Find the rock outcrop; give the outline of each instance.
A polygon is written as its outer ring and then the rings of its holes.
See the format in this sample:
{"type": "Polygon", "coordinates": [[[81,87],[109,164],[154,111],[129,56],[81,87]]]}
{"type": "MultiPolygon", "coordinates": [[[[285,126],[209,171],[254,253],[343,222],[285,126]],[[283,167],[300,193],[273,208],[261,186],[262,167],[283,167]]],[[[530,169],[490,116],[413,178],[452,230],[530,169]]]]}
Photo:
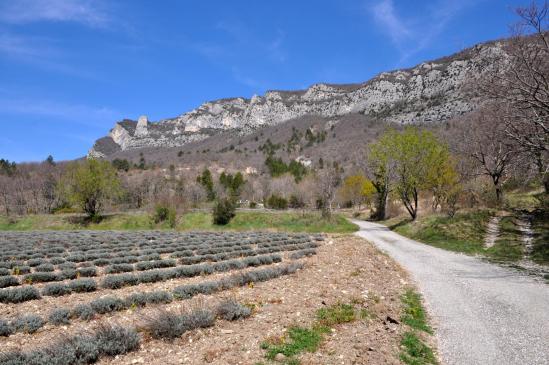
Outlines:
{"type": "Polygon", "coordinates": [[[410,69],[385,72],[364,83],[343,85],[317,84],[301,91],[268,91],[262,96],[255,95],[249,99],[239,97],[206,102],[197,108],[178,117],[151,123],[143,116],[138,121],[126,120],[116,123],[108,136],[98,140],[88,154],[93,157],[107,157],[115,151],[149,147],[174,147],[201,140],[220,132],[232,130],[244,135],[263,127],[277,124],[306,115],[316,115],[330,117],[353,113],[362,113],[384,120],[403,123],[443,121],[473,109],[478,101],[465,96],[464,86],[474,77],[478,77],[489,68],[494,57],[502,52],[502,43],[492,42],[473,47],[446,58],[422,64],[410,69]]]}

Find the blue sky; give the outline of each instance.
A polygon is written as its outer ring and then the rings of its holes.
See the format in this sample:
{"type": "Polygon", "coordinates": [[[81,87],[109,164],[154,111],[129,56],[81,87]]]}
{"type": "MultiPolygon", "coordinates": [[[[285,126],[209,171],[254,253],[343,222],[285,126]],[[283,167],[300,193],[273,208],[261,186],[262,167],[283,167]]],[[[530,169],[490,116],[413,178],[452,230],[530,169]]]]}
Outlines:
{"type": "Polygon", "coordinates": [[[151,121],[172,117],[194,108],[205,101],[234,96],[248,97],[273,89],[301,89],[318,82],[347,83],[364,81],[383,71],[409,66],[455,52],[479,42],[507,36],[509,24],[515,21],[512,8],[527,4],[527,0],[436,0],[422,1],[400,0],[213,1],[145,0],[0,0],[0,157],[20,162],[42,160],[50,153],[58,160],[75,158],[85,155],[95,139],[105,135],[117,120],[147,115],[151,121]]]}

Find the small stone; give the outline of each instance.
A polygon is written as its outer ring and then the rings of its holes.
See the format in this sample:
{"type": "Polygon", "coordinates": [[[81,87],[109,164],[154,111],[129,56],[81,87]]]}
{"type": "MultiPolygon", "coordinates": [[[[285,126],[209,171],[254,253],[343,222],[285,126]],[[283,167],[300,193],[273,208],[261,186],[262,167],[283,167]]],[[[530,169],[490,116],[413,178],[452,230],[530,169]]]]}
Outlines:
{"type": "Polygon", "coordinates": [[[219,331],[223,334],[231,334],[235,332],[232,330],[222,329],[219,331]]]}
{"type": "Polygon", "coordinates": [[[275,361],[281,362],[285,360],[286,358],[285,354],[279,353],[275,356],[275,361]]]}

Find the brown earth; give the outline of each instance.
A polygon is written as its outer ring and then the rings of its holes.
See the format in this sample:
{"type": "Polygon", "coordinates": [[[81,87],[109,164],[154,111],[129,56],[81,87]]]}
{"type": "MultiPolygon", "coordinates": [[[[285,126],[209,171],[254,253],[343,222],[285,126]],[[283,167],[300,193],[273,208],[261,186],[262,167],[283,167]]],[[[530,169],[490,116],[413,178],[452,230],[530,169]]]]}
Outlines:
{"type": "MultiPolygon", "coordinates": [[[[326,364],[399,364],[400,338],[405,329],[405,325],[389,323],[387,317],[399,320],[401,311],[401,295],[409,285],[407,274],[395,263],[364,240],[350,235],[330,236],[318,250],[318,255],[303,260],[306,267],[294,274],[249,286],[207,296],[199,295],[191,300],[177,301],[167,305],[158,305],[101,316],[92,322],[73,321],[70,326],[58,327],[47,325],[32,335],[18,333],[7,338],[0,338],[0,344],[3,350],[20,348],[30,349],[47,345],[56,339],[92,328],[100,321],[138,326],[160,308],[177,311],[191,308],[197,305],[213,306],[224,298],[233,297],[241,303],[255,306],[254,313],[250,318],[234,322],[218,320],[214,327],[190,332],[172,342],[153,340],[144,336],[144,340],[139,350],[116,358],[104,358],[98,364],[243,364],[270,363],[264,359],[265,351],[259,347],[265,339],[284,337],[286,329],[293,325],[309,326],[313,323],[316,310],[337,303],[354,303],[370,313],[371,318],[337,326],[327,335],[318,352],[302,354],[299,358],[303,365],[326,364]]],[[[102,291],[97,293],[77,294],[59,298],[50,298],[14,305],[0,307],[0,316],[4,317],[22,313],[38,313],[43,315],[56,306],[71,306],[105,294],[112,291],[102,291]]],[[[115,295],[123,296],[135,291],[165,289],[186,283],[213,279],[233,272],[200,278],[171,280],[163,283],[149,284],[113,291],[115,295]]]]}

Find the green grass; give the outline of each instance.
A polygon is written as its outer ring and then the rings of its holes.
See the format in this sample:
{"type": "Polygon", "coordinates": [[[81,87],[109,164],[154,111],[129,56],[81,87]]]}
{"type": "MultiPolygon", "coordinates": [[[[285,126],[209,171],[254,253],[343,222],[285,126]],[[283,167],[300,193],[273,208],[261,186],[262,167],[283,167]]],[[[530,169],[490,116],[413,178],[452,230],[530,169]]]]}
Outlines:
{"type": "MultiPolygon", "coordinates": [[[[334,215],[331,220],[323,220],[319,214],[310,212],[305,214],[294,212],[262,212],[238,211],[235,218],[226,226],[217,226],[213,224],[211,214],[207,212],[192,212],[184,214],[178,218],[176,229],[181,231],[194,230],[233,230],[237,231],[254,230],[269,230],[295,232],[324,233],[349,233],[355,231],[359,228],[340,215],[334,215]]],[[[124,213],[122,214],[114,214],[105,216],[100,223],[84,223],[82,216],[72,214],[66,215],[31,215],[11,220],[5,217],[0,217],[0,230],[15,230],[19,231],[32,230],[77,230],[81,229],[98,230],[133,230],[170,229],[168,223],[153,224],[149,214],[144,213],[134,214],[124,213]]]]}
{"type": "Polygon", "coordinates": [[[414,329],[426,332],[432,335],[433,331],[432,328],[428,325],[427,320],[426,314],[421,302],[421,295],[409,288],[402,297],[402,301],[404,305],[404,312],[401,318],[402,322],[414,329]]]}
{"type": "Polygon", "coordinates": [[[515,222],[513,217],[507,216],[501,218],[499,225],[500,231],[498,238],[493,246],[487,249],[486,250],[486,256],[493,260],[503,262],[512,262],[520,260],[523,256],[523,244],[521,240],[522,234],[515,222]]]}
{"type": "Polygon", "coordinates": [[[294,212],[260,212],[240,211],[230,223],[225,226],[217,226],[213,225],[210,212],[195,212],[184,215],[181,219],[177,227],[178,230],[235,230],[239,231],[252,230],[277,230],[293,232],[301,232],[350,233],[355,231],[359,228],[340,215],[334,215],[331,220],[323,220],[318,213],[307,213],[303,214],[294,212]]]}
{"type": "Polygon", "coordinates": [[[530,258],[535,262],[539,264],[549,265],[549,213],[541,212],[533,216],[532,227],[534,234],[533,248],[530,258]]]}
{"type": "Polygon", "coordinates": [[[429,334],[433,334],[433,329],[428,325],[426,313],[422,305],[421,299],[421,295],[412,289],[408,289],[401,298],[403,303],[404,309],[401,318],[402,322],[410,327],[411,331],[405,332],[401,340],[401,346],[403,350],[400,354],[401,361],[410,365],[416,365],[437,364],[436,358],[431,348],[421,339],[421,332],[429,334]]]}
{"type": "Polygon", "coordinates": [[[484,249],[483,244],[486,231],[486,226],[492,214],[490,211],[484,210],[479,211],[459,213],[452,218],[442,215],[435,215],[420,217],[415,221],[405,220],[407,219],[390,220],[383,222],[396,232],[412,239],[426,243],[433,246],[453,251],[471,254],[483,253],[484,249]]]}
{"type": "Polygon", "coordinates": [[[289,328],[287,334],[284,338],[273,341],[269,341],[261,343],[261,348],[266,350],[265,358],[269,360],[273,361],[279,353],[285,356],[284,364],[288,365],[301,364],[297,356],[305,352],[316,352],[324,339],[324,335],[330,332],[330,327],[340,324],[352,322],[358,319],[365,319],[369,317],[368,312],[363,309],[359,310],[352,304],[337,303],[337,304],[317,310],[315,320],[310,328],[293,326],[289,328]]]}
{"type": "Polygon", "coordinates": [[[279,352],[287,357],[292,357],[303,352],[316,352],[321,343],[323,338],[323,333],[326,333],[326,329],[321,327],[306,328],[300,327],[291,327],[288,331],[288,340],[279,345],[273,344],[264,344],[263,346],[267,351],[266,358],[273,361],[279,352]]]}
{"type": "Polygon", "coordinates": [[[523,210],[532,211],[538,208],[541,202],[540,199],[542,197],[543,191],[542,189],[538,189],[525,192],[521,191],[514,191],[508,192],[504,194],[504,205],[506,209],[513,210],[523,210]]]}
{"type": "Polygon", "coordinates": [[[330,307],[324,308],[318,310],[316,315],[318,323],[323,326],[330,327],[339,324],[351,322],[355,320],[357,316],[356,311],[353,305],[348,304],[339,303],[335,305],[330,307]]]}
{"type": "Polygon", "coordinates": [[[405,349],[400,355],[400,360],[406,364],[413,365],[438,364],[436,358],[431,348],[423,341],[420,338],[415,332],[406,332],[403,336],[401,342],[401,346],[405,349]]]}

